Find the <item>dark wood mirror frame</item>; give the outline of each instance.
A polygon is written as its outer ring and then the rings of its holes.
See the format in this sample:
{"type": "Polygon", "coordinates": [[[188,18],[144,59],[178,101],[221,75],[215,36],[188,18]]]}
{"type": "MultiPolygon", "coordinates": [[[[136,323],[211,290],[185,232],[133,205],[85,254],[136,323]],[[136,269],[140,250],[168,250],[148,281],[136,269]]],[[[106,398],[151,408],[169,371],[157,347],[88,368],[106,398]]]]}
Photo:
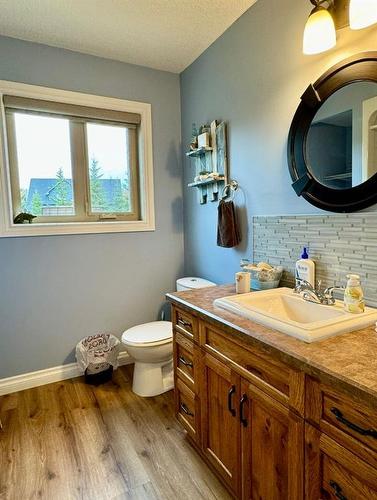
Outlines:
{"type": "Polygon", "coordinates": [[[315,179],[308,166],[306,150],[306,141],[310,126],[315,115],[324,102],[339,89],[354,82],[368,81],[377,83],[377,52],[365,52],[351,57],[342,61],[325,72],[315,83],[310,85],[301,98],[301,102],[294,116],[290,129],[288,140],[288,162],[290,174],[293,181],[292,185],[298,196],[302,196],[311,204],[326,211],[346,213],[363,209],[377,203],[377,173],[360,185],[343,190],[326,187],[315,179]]]}

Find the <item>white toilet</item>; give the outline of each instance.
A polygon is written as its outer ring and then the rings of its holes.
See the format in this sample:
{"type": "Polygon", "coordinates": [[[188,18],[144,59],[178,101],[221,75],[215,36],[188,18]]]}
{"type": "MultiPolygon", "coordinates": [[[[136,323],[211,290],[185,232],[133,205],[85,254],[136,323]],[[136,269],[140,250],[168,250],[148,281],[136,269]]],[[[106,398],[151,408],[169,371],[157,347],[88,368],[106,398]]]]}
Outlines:
{"type": "MultiPolygon", "coordinates": [[[[173,367],[172,323],[168,321],[155,321],[149,323],[138,325],[127,330],[122,335],[122,342],[130,355],[135,360],[132,391],[141,396],[146,397],[159,395],[174,388],[173,367]]],[[[201,278],[191,277],[177,279],[176,286],[177,291],[181,291],[200,288],[215,286],[215,283],[209,281],[201,278]]]]}

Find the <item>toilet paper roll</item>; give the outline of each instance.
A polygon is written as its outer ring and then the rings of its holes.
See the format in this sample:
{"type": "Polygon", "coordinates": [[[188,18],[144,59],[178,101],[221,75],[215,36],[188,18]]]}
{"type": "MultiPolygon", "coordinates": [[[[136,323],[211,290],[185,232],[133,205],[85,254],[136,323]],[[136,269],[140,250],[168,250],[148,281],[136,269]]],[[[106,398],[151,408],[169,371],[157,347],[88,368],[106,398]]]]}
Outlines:
{"type": "Polygon", "coordinates": [[[238,272],[235,274],[236,292],[238,294],[250,292],[250,273],[246,272],[238,272]]]}

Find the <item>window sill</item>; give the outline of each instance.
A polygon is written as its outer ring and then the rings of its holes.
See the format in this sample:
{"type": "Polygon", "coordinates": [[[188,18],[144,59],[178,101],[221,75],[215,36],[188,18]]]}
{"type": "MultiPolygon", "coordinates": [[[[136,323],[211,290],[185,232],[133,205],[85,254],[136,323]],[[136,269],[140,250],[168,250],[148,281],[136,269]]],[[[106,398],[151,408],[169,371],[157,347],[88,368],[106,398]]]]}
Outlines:
{"type": "Polygon", "coordinates": [[[84,222],[70,223],[53,223],[11,224],[5,227],[0,231],[0,237],[14,237],[37,236],[62,235],[83,234],[96,234],[109,233],[155,231],[155,226],[154,221],[144,221],[139,221],[84,222]]]}

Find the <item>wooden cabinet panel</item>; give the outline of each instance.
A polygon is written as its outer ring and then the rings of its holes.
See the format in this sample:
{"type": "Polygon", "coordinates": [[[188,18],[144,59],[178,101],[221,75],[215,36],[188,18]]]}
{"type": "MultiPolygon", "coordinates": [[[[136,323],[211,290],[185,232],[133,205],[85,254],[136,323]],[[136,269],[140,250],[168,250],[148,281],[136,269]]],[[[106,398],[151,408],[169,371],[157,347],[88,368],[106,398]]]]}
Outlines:
{"type": "Polygon", "coordinates": [[[229,363],[242,377],[246,378],[263,390],[282,403],[295,409],[299,415],[304,415],[304,374],[295,370],[264,352],[243,346],[229,339],[229,337],[205,322],[200,322],[200,343],[207,351],[223,360],[225,363],[229,363]]]}
{"type": "Polygon", "coordinates": [[[181,380],[177,379],[175,394],[176,415],[178,419],[183,425],[190,436],[194,441],[199,442],[200,440],[200,405],[198,396],[193,393],[181,380]]]}
{"type": "Polygon", "coordinates": [[[345,446],[350,448],[362,458],[377,468],[377,409],[369,405],[364,401],[360,401],[355,397],[351,398],[337,390],[331,388],[308,376],[306,383],[306,418],[310,421],[319,426],[321,430],[335,439],[345,446]]]}
{"type": "Polygon", "coordinates": [[[338,444],[329,437],[309,424],[306,424],[305,433],[305,456],[306,500],[330,499],[337,500],[377,500],[377,474],[375,469],[338,444]]]}
{"type": "Polygon", "coordinates": [[[204,454],[231,490],[238,494],[240,486],[240,470],[239,466],[240,454],[240,427],[238,417],[238,405],[240,390],[240,378],[228,367],[210,355],[203,354],[203,374],[201,399],[202,403],[201,409],[202,419],[202,444],[204,454]]]}
{"type": "Polygon", "coordinates": [[[183,334],[192,340],[198,341],[198,321],[196,317],[182,309],[172,306],[172,320],[173,326],[178,332],[183,334]]]}
{"type": "Polygon", "coordinates": [[[303,478],[304,462],[303,457],[304,435],[304,421],[293,412],[274,400],[246,381],[242,381],[241,392],[244,403],[241,409],[242,431],[242,496],[243,500],[277,499],[302,500],[303,496],[303,478]]]}

